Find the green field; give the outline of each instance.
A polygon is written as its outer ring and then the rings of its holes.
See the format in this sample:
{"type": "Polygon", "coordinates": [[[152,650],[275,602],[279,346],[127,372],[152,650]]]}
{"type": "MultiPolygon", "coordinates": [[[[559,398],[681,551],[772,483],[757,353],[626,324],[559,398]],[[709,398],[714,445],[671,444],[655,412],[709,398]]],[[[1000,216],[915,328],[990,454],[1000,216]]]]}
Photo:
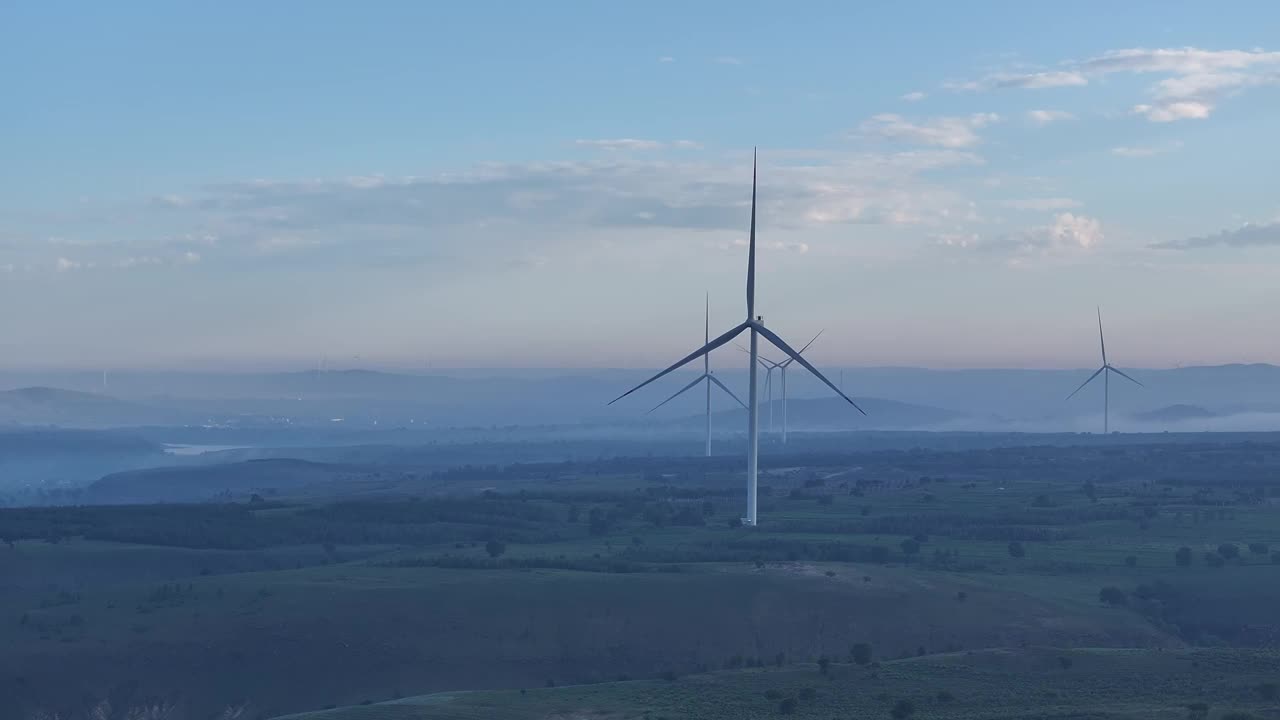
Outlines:
{"type": "Polygon", "coordinates": [[[171,718],[265,718],[335,706],[335,717],[401,718],[774,717],[794,697],[793,714],[810,717],[888,716],[897,700],[909,699],[920,717],[1188,717],[1187,703],[1206,702],[1215,718],[1233,709],[1277,717],[1264,686],[1279,680],[1274,653],[1280,646],[1280,485],[1280,446],[1253,444],[856,453],[769,472],[758,529],[737,528],[741,476],[691,460],[646,458],[631,472],[619,461],[450,472],[447,494],[403,494],[374,500],[291,498],[217,505],[0,510],[0,596],[0,717],[81,719],[112,697],[116,708],[168,707],[171,718]],[[866,646],[872,664],[851,663],[852,647],[866,646]],[[1185,546],[1190,565],[1174,560],[1185,546]]]}

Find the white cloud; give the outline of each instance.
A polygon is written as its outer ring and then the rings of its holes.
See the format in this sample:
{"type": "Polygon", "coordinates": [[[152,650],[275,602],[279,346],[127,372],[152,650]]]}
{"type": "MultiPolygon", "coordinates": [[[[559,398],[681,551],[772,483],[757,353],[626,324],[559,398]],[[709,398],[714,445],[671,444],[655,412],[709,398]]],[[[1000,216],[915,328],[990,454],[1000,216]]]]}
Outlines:
{"type": "Polygon", "coordinates": [[[665,147],[665,143],[659,141],[628,138],[620,138],[618,139],[579,139],[574,142],[578,145],[610,150],[655,150],[665,147]]]}
{"type": "Polygon", "coordinates": [[[58,272],[65,272],[78,269],[82,267],[82,264],[64,257],[58,257],[55,262],[55,267],[58,272]]]}
{"type": "Polygon", "coordinates": [[[1173,151],[1181,146],[1180,141],[1163,146],[1120,146],[1111,148],[1111,153],[1119,157],[1134,158],[1142,158],[1149,157],[1173,151]]]}
{"type": "Polygon", "coordinates": [[[118,261],[114,264],[116,268],[127,269],[145,265],[158,265],[163,262],[160,258],[153,256],[131,256],[118,261]]]}
{"type": "Polygon", "coordinates": [[[719,56],[714,59],[715,64],[730,65],[743,65],[743,60],[734,56],[719,56]]]}
{"type": "Polygon", "coordinates": [[[1081,207],[1082,203],[1074,199],[1058,197],[1049,197],[1045,198],[1033,198],[1003,201],[1001,205],[1008,208],[1020,210],[1043,211],[1069,209],[1081,207]]]}
{"type": "Polygon", "coordinates": [[[1169,76],[1148,89],[1152,102],[1137,104],[1132,111],[1154,122],[1172,122],[1180,120],[1207,118],[1223,99],[1254,86],[1280,83],[1280,53],[1257,50],[1208,50],[1187,47],[1183,48],[1134,48],[1109,51],[1093,57],[1064,63],[1065,69],[1024,73],[990,75],[981,80],[949,83],[945,86],[954,90],[985,90],[1005,88],[1021,88],[1028,89],[1088,85],[1089,78],[1121,73],[1136,74],[1163,74],[1169,76]]]}
{"type": "Polygon", "coordinates": [[[993,113],[978,113],[968,116],[940,117],[917,123],[908,120],[897,114],[882,114],[874,116],[860,126],[861,133],[897,141],[950,148],[962,148],[974,146],[981,141],[976,131],[998,121],[1000,117],[993,113]]]}
{"type": "Polygon", "coordinates": [[[176,264],[182,264],[186,265],[195,264],[201,262],[202,258],[200,254],[192,251],[188,251],[179,256],[175,261],[176,264]]]}
{"type": "Polygon", "coordinates": [[[614,151],[624,150],[629,151],[646,151],[666,149],[699,149],[702,145],[690,140],[678,140],[669,142],[654,140],[627,138],[617,139],[579,139],[575,141],[576,145],[614,151]]]}
{"type": "Polygon", "coordinates": [[[658,63],[675,63],[675,58],[671,56],[662,56],[658,58],[658,63]]]}
{"type": "Polygon", "coordinates": [[[1070,71],[1050,71],[1021,74],[992,76],[988,81],[990,86],[998,88],[1014,88],[1039,89],[1061,87],[1081,86],[1089,84],[1087,78],[1078,72],[1070,71]]]}
{"type": "Polygon", "coordinates": [[[1205,119],[1212,113],[1213,106],[1205,102],[1190,100],[1176,101],[1156,105],[1144,104],[1135,105],[1132,109],[1133,114],[1142,115],[1154,122],[1171,122],[1184,119],[1205,119]]]}
{"type": "Polygon", "coordinates": [[[919,102],[927,97],[926,93],[919,91],[913,91],[900,96],[901,100],[909,102],[919,102]]]}
{"type": "Polygon", "coordinates": [[[1055,215],[1053,224],[1049,227],[1049,235],[1052,243],[1058,246],[1077,247],[1087,250],[1094,247],[1103,240],[1103,234],[1099,220],[1066,212],[1055,215]]]}
{"type": "Polygon", "coordinates": [[[1056,122],[1074,119],[1074,115],[1066,111],[1056,110],[1037,109],[1028,111],[1027,115],[1030,120],[1037,125],[1044,126],[1056,122]]]}

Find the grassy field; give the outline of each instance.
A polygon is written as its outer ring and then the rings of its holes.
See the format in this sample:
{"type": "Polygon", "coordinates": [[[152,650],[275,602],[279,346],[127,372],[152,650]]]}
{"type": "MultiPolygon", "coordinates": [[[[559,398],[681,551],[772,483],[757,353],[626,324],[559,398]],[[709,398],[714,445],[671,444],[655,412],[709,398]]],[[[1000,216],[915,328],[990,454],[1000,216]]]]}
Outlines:
{"type": "Polygon", "coordinates": [[[449,494],[365,500],[276,499],[227,505],[0,510],[0,595],[0,717],[34,718],[38,708],[78,720],[105,697],[120,706],[170,703],[182,719],[213,717],[231,707],[245,719],[350,705],[352,717],[637,717],[774,717],[789,697],[802,717],[886,716],[899,699],[910,699],[921,717],[1187,717],[1188,702],[1274,715],[1255,685],[1278,680],[1272,651],[1280,648],[1280,483],[1280,447],[1252,443],[1244,446],[1155,446],[865,453],[770,471],[758,529],[736,527],[741,477],[683,459],[646,459],[630,474],[618,461],[448,473],[449,494]],[[866,645],[874,667],[849,663],[856,645],[866,645]]]}
{"type": "Polygon", "coordinates": [[[1095,718],[1195,718],[1194,705],[1203,702],[1205,715],[1219,718],[1242,712],[1261,718],[1280,716],[1275,680],[1280,677],[1280,655],[1272,651],[1204,650],[1161,651],[1122,649],[1035,649],[989,650],[944,654],[859,666],[842,660],[825,666],[802,665],[719,672],[665,679],[514,691],[441,693],[370,705],[289,716],[301,720],[516,720],[572,719],[645,720],[771,718],[788,715],[805,718],[1095,718]]]}

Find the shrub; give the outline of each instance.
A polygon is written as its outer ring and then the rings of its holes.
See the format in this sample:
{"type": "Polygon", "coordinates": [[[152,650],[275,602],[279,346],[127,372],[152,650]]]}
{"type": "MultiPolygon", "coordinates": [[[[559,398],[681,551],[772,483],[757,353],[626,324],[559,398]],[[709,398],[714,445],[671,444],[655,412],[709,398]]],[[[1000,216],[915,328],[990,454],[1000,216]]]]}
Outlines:
{"type": "Polygon", "coordinates": [[[1190,547],[1183,546],[1178,549],[1175,554],[1175,564],[1180,567],[1189,567],[1192,563],[1192,551],[1190,547]]]}
{"type": "Polygon", "coordinates": [[[491,558],[496,558],[505,553],[506,547],[504,543],[496,540],[489,540],[485,546],[485,550],[491,558]]]}
{"type": "Polygon", "coordinates": [[[899,699],[890,711],[891,716],[896,720],[904,720],[912,715],[915,711],[915,707],[912,701],[905,699],[899,699]]]}
{"type": "Polygon", "coordinates": [[[1127,596],[1125,592],[1118,588],[1113,586],[1102,587],[1099,593],[1099,598],[1103,603],[1113,607],[1127,605],[1127,596]]]}
{"type": "Polygon", "coordinates": [[[861,665],[866,665],[871,662],[872,654],[872,649],[870,643],[857,643],[852,646],[851,651],[851,657],[854,663],[861,665]]]}

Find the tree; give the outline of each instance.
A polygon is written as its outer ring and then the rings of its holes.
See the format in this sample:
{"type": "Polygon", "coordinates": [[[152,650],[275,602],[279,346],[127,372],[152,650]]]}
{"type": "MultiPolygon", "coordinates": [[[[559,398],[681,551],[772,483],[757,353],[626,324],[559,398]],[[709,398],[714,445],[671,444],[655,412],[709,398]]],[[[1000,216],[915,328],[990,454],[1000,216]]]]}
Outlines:
{"type": "Polygon", "coordinates": [[[852,646],[851,651],[852,660],[858,665],[866,665],[871,662],[872,654],[872,649],[870,643],[857,643],[852,646]]]}
{"type": "Polygon", "coordinates": [[[830,668],[830,659],[825,656],[821,656],[818,661],[819,670],[822,675],[828,675],[830,668]]]}
{"type": "Polygon", "coordinates": [[[1059,656],[1058,661],[1063,670],[1069,670],[1073,665],[1073,659],[1069,657],[1065,656],[1059,656]]]}
{"type": "Polygon", "coordinates": [[[1022,543],[1018,541],[1011,541],[1008,546],[1008,552],[1011,557],[1016,558],[1021,558],[1025,557],[1025,549],[1022,543]]]}
{"type": "Polygon", "coordinates": [[[1269,701],[1273,701],[1280,697],[1280,686],[1275,682],[1265,682],[1255,686],[1255,690],[1263,700],[1269,701]]]}
{"type": "Polygon", "coordinates": [[[908,538],[903,540],[900,545],[904,554],[908,556],[912,556],[916,555],[920,552],[921,546],[920,542],[914,538],[908,538]]]}
{"type": "Polygon", "coordinates": [[[1208,552],[1204,554],[1204,559],[1207,565],[1214,568],[1220,568],[1224,566],[1226,562],[1222,555],[1214,552],[1208,552]]]}
{"type": "Polygon", "coordinates": [[[1187,704],[1188,716],[1189,720],[1203,720],[1208,716],[1209,707],[1206,703],[1200,702],[1187,704]]]}
{"type": "Polygon", "coordinates": [[[891,554],[887,547],[876,545],[878,546],[872,546],[870,550],[872,561],[880,564],[887,563],[891,554]]]}
{"type": "Polygon", "coordinates": [[[1101,602],[1110,606],[1122,606],[1127,605],[1127,596],[1125,592],[1119,588],[1112,586],[1102,587],[1099,593],[1099,598],[1101,602]]]}
{"type": "Polygon", "coordinates": [[[1175,554],[1175,562],[1178,567],[1189,567],[1192,563],[1192,551],[1190,547],[1183,546],[1178,549],[1175,554]]]}
{"type": "Polygon", "coordinates": [[[1280,564],[1280,551],[1274,551],[1271,556],[1271,562],[1274,564],[1280,564]]]}
{"type": "Polygon", "coordinates": [[[1265,543],[1254,542],[1249,544],[1249,549],[1252,554],[1259,555],[1266,555],[1269,551],[1269,546],[1265,543]]]}
{"type": "Polygon", "coordinates": [[[713,502],[709,500],[705,500],[702,505],[702,514],[708,516],[714,514],[715,508],[713,502]]]}
{"type": "Polygon", "coordinates": [[[780,701],[778,708],[779,714],[786,715],[794,714],[798,706],[798,701],[793,697],[788,697],[780,701]]]}
{"type": "Polygon", "coordinates": [[[742,519],[737,517],[733,517],[727,520],[727,524],[729,528],[733,529],[742,528],[742,519]]]}
{"type": "Polygon", "coordinates": [[[1227,560],[1238,558],[1240,554],[1238,546],[1233,543],[1223,543],[1218,546],[1217,553],[1227,560]]]}
{"type": "Polygon", "coordinates": [[[895,720],[904,720],[912,715],[915,711],[915,707],[912,701],[905,699],[900,699],[894,705],[890,713],[895,720]]]}
{"type": "Polygon", "coordinates": [[[1137,557],[1133,555],[1130,555],[1125,558],[1125,565],[1128,567],[1136,567],[1137,563],[1137,557]]]}
{"type": "Polygon", "coordinates": [[[1089,499],[1092,502],[1096,503],[1098,498],[1095,484],[1091,481],[1086,481],[1082,489],[1084,493],[1089,499]]]}
{"type": "Polygon", "coordinates": [[[504,543],[496,540],[489,540],[485,546],[485,550],[491,558],[496,558],[505,553],[506,547],[504,543]]]}
{"type": "Polygon", "coordinates": [[[567,516],[567,521],[570,523],[575,523],[579,522],[581,510],[577,505],[570,505],[567,516]]]}

